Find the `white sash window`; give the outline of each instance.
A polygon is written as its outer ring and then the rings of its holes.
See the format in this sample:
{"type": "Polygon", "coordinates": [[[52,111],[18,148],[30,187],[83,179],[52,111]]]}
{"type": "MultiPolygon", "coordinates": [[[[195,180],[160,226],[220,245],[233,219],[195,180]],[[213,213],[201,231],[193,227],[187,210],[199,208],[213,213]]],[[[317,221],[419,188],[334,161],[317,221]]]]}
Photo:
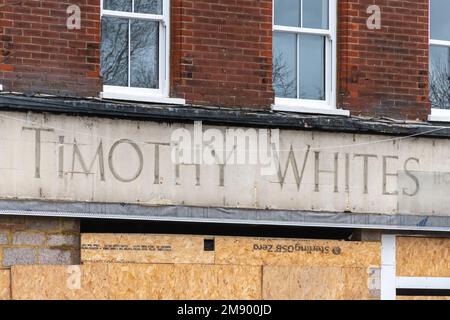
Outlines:
{"type": "Polygon", "coordinates": [[[166,102],[169,92],[169,22],[170,0],[101,0],[101,74],[103,78],[103,97],[116,99],[166,102]]]}
{"type": "Polygon", "coordinates": [[[336,0],[274,0],[273,27],[273,85],[275,93],[275,109],[289,111],[296,111],[301,108],[335,109],[336,47],[336,0]]]}
{"type": "Polygon", "coordinates": [[[432,109],[432,120],[450,120],[450,21],[449,17],[450,11],[450,1],[446,0],[430,0],[430,36],[429,59],[429,92],[432,109]]]}

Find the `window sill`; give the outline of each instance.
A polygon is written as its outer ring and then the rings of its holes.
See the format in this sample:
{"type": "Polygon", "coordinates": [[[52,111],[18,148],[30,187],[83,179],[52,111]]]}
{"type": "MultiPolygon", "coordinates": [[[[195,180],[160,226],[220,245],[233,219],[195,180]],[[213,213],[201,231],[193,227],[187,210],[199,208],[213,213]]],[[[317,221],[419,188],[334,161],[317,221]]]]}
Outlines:
{"type": "Polygon", "coordinates": [[[450,110],[434,109],[432,109],[431,113],[432,114],[428,116],[428,121],[433,122],[450,122],[450,110]]]}
{"type": "Polygon", "coordinates": [[[274,104],[276,105],[272,105],[272,110],[276,111],[293,112],[301,113],[318,114],[329,115],[350,116],[350,111],[341,109],[331,108],[310,107],[298,106],[290,106],[278,104],[274,104]]]}
{"type": "Polygon", "coordinates": [[[101,98],[107,99],[118,100],[133,101],[144,102],[157,103],[177,105],[182,105],[186,104],[185,99],[159,96],[150,96],[138,95],[128,94],[109,92],[100,93],[101,98]]]}

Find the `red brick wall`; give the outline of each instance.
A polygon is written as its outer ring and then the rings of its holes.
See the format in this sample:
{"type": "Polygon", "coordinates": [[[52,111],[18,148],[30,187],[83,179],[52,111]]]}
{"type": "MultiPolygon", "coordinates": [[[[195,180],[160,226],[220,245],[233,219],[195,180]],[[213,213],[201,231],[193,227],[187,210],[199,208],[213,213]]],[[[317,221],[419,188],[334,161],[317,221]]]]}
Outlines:
{"type": "Polygon", "coordinates": [[[101,84],[99,76],[99,47],[100,35],[99,0],[47,0],[43,1],[31,0],[0,0],[0,83],[4,85],[4,90],[21,92],[79,96],[97,96],[101,88],[101,84]],[[73,4],[79,5],[81,9],[81,30],[68,30],[66,25],[67,17],[66,9],[73,4]]]}
{"type": "Polygon", "coordinates": [[[351,110],[352,115],[361,115],[375,117],[380,116],[404,119],[417,119],[426,120],[430,107],[428,95],[428,0],[339,0],[338,21],[338,98],[339,104],[342,108],[351,110]],[[366,25],[368,15],[366,11],[368,6],[376,3],[381,8],[382,30],[369,30],[366,25]]]}
{"type": "Polygon", "coordinates": [[[271,80],[272,43],[272,0],[172,0],[172,62],[171,66],[172,92],[174,96],[185,98],[188,103],[206,105],[269,109],[273,101],[273,93],[271,80]]]}
{"type": "MultiPolygon", "coordinates": [[[[271,77],[272,43],[272,0],[172,0],[171,43],[171,96],[185,98],[189,104],[246,108],[269,109],[273,101],[271,77]]],[[[428,0],[376,0],[382,11],[382,30],[367,30],[367,7],[375,2],[371,0],[339,0],[338,21],[338,107],[351,110],[352,115],[379,116],[425,120],[429,112],[428,89],[428,0]]],[[[99,0],[21,0],[0,0],[0,82],[7,91],[32,92],[80,96],[96,96],[101,90],[101,80],[99,76],[99,47],[100,37],[99,0]],[[81,6],[82,30],[66,30],[66,9],[71,3],[81,6]]]]}

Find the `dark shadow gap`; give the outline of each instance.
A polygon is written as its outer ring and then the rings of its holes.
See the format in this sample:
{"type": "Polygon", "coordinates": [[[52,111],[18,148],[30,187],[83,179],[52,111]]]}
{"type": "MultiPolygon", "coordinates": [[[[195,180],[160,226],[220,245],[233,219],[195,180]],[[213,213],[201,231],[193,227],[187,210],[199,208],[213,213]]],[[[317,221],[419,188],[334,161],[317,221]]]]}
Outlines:
{"type": "Polygon", "coordinates": [[[397,289],[397,296],[407,296],[426,297],[430,297],[434,296],[439,297],[450,297],[450,290],[448,289],[397,289]]]}
{"type": "Polygon", "coordinates": [[[256,237],[291,238],[319,239],[342,240],[351,240],[354,229],[301,227],[285,226],[249,225],[202,223],[189,223],[149,221],[113,220],[81,219],[81,233],[133,233],[156,234],[168,234],[218,236],[233,236],[256,237]]]}

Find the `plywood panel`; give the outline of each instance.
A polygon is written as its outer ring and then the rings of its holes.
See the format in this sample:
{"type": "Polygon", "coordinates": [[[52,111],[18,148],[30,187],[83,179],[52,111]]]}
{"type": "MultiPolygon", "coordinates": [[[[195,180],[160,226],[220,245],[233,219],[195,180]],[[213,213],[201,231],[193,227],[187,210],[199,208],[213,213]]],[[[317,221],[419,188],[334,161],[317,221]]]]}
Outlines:
{"type": "Polygon", "coordinates": [[[0,269],[0,300],[8,300],[11,298],[10,293],[10,270],[4,269],[0,269]]]}
{"type": "Polygon", "coordinates": [[[12,294],[14,299],[173,299],[193,300],[200,299],[261,299],[261,267],[200,265],[130,264],[116,264],[88,263],[81,266],[15,266],[12,270],[12,294]],[[70,279],[71,275],[68,270],[72,268],[78,268],[81,274],[80,285],[74,288],[70,279]]]}
{"type": "Polygon", "coordinates": [[[261,299],[261,283],[262,273],[260,267],[199,265],[189,265],[185,264],[175,265],[109,265],[109,279],[110,283],[109,290],[111,299],[153,299],[198,300],[221,299],[225,300],[242,299],[261,299]]]}
{"type": "Polygon", "coordinates": [[[370,279],[372,275],[369,271],[363,268],[318,267],[269,266],[263,266],[263,299],[270,299],[293,300],[346,300],[379,299],[379,290],[373,290],[370,279]]]}
{"type": "Polygon", "coordinates": [[[242,266],[232,266],[204,265],[193,268],[186,265],[177,265],[174,277],[176,290],[175,299],[200,300],[205,299],[236,300],[261,299],[261,287],[262,271],[260,267],[242,266]]]}
{"type": "Polygon", "coordinates": [[[329,241],[313,240],[271,239],[263,238],[248,238],[216,237],[216,253],[215,264],[222,264],[245,265],[281,265],[347,267],[360,267],[367,268],[371,266],[375,267],[380,265],[380,253],[381,247],[380,243],[368,242],[329,241]]]}
{"type": "Polygon", "coordinates": [[[397,263],[397,276],[414,277],[450,277],[450,238],[432,238],[410,237],[397,237],[397,263]]]}
{"type": "Polygon", "coordinates": [[[11,284],[12,298],[19,300],[77,300],[81,299],[92,300],[103,300],[108,299],[108,266],[104,264],[81,266],[13,266],[11,270],[11,284]]]}
{"type": "Polygon", "coordinates": [[[336,299],[340,291],[342,291],[342,282],[338,280],[342,277],[341,268],[335,267],[322,268],[308,267],[269,266],[263,267],[263,298],[270,300],[309,300],[316,299],[321,300],[332,299],[336,299]]]}
{"type": "Polygon", "coordinates": [[[172,299],[175,290],[173,278],[174,270],[174,265],[165,265],[161,264],[153,265],[125,264],[108,264],[107,285],[108,298],[114,300],[151,300],[172,299]]]}
{"type": "Polygon", "coordinates": [[[82,262],[104,262],[127,263],[194,263],[209,264],[214,262],[214,251],[204,251],[204,241],[205,237],[197,236],[179,236],[157,235],[135,234],[82,234],[81,239],[81,258],[82,262]]]}
{"type": "Polygon", "coordinates": [[[381,291],[380,292],[381,283],[380,274],[381,268],[342,268],[342,290],[339,294],[337,299],[346,300],[371,300],[380,299],[381,291]]]}

